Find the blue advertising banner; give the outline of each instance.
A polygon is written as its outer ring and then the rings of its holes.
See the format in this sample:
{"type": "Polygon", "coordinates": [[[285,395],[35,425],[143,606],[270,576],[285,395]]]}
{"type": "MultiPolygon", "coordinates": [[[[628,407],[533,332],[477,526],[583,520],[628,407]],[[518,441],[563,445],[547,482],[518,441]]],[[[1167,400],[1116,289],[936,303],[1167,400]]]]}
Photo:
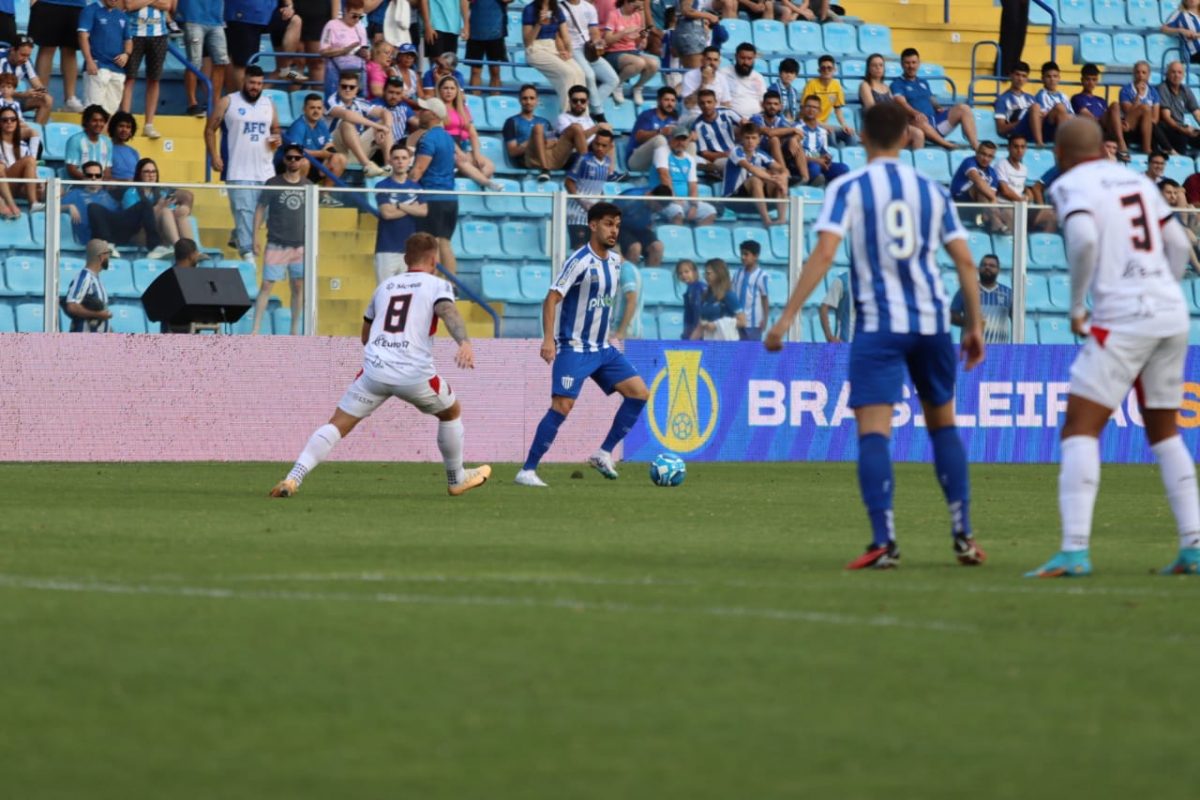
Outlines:
{"type": "MultiPolygon", "coordinates": [[[[651,396],[645,414],[625,439],[625,460],[648,461],[661,452],[673,452],[691,461],[844,461],[857,459],[854,416],[848,405],[848,344],[788,344],[780,354],[767,353],[760,343],[628,341],[625,353],[649,384],[651,396]]],[[[1033,463],[1058,461],[1058,434],[1066,408],[1070,365],[1079,348],[1067,345],[988,346],[986,363],[970,373],[960,372],[956,398],[957,423],[972,462],[1033,463]]],[[[1138,403],[1132,392],[1110,421],[1101,442],[1104,462],[1144,463],[1154,460],[1145,441],[1138,403]]],[[[897,461],[930,461],[932,456],[919,403],[910,384],[894,413],[893,454],[897,461]]],[[[1194,454],[1200,444],[1200,348],[1189,348],[1180,423],[1185,442],[1194,454]]]]}

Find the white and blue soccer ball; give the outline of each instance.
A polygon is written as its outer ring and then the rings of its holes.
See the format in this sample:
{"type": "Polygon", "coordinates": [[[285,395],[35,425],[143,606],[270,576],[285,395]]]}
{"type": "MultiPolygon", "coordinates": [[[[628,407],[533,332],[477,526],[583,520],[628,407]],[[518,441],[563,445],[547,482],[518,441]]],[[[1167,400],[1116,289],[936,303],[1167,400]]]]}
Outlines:
{"type": "Polygon", "coordinates": [[[670,454],[658,454],[651,463],[649,470],[650,478],[654,484],[664,487],[674,487],[682,484],[686,476],[686,464],[680,457],[670,454]]]}

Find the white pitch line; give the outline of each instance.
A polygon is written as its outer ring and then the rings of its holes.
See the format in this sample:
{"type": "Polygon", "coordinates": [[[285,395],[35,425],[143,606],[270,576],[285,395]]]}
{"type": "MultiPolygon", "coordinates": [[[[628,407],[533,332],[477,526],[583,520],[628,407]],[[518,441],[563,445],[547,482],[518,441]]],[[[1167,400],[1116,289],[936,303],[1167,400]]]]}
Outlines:
{"type": "Polygon", "coordinates": [[[0,573],[0,588],[88,594],[137,595],[169,596],[226,600],[270,600],[312,602],[349,602],[427,606],[460,606],[538,608],[635,614],[657,614],[784,621],[853,627],[905,628],[950,633],[978,633],[977,626],[938,620],[908,620],[885,615],[859,616],[836,613],[790,609],[739,607],[687,607],[587,601],[570,598],[555,598],[435,595],[374,593],[271,591],[249,591],[218,587],[161,585],[82,581],[71,578],[40,578],[0,573]]]}

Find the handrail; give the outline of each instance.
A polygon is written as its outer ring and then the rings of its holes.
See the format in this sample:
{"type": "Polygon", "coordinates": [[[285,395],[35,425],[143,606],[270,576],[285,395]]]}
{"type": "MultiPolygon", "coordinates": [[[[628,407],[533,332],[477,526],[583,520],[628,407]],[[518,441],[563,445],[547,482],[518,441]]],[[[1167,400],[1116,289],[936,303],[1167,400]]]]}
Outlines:
{"type": "Polygon", "coordinates": [[[1032,0],[1036,5],[1049,13],[1051,21],[1050,24],[1051,61],[1057,61],[1056,54],[1058,15],[1056,10],[1043,0],[1032,0]]]}
{"type": "MultiPolygon", "coordinates": [[[[202,70],[188,60],[185,52],[172,40],[168,38],[168,53],[180,61],[185,70],[194,74],[206,89],[207,105],[206,118],[212,117],[215,101],[213,94],[213,88],[211,80],[203,74],[202,70]]],[[[212,178],[211,167],[211,155],[206,153],[205,166],[205,181],[210,183],[212,178]]]]}

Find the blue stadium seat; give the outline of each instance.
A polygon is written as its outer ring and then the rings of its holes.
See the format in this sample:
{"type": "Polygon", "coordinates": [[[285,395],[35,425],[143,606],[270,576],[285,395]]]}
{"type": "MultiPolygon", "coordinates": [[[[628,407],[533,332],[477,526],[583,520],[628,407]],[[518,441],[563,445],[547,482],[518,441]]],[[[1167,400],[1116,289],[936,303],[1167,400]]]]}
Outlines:
{"type": "Polygon", "coordinates": [[[17,219],[0,219],[0,247],[9,247],[21,249],[33,249],[38,245],[33,236],[30,226],[30,218],[28,214],[22,213],[17,219]]]}
{"type": "Polygon", "coordinates": [[[501,224],[500,229],[500,234],[505,256],[509,258],[546,260],[547,255],[541,243],[541,225],[516,221],[508,221],[501,224]]]}
{"type": "MultiPolygon", "coordinates": [[[[790,290],[787,270],[782,269],[767,269],[766,272],[770,307],[775,308],[782,308],[786,303],[790,290]]],[[[823,294],[823,289],[819,286],[816,294],[823,294]]]]}
{"type": "MultiPolygon", "coordinates": [[[[472,119],[478,129],[486,131],[492,131],[493,129],[490,125],[487,117],[483,97],[479,95],[468,92],[465,96],[466,107],[472,119]]],[[[498,127],[493,130],[499,130],[498,127]]]]}
{"type": "Polygon", "coordinates": [[[1130,27],[1135,28],[1158,28],[1165,19],[1160,14],[1158,0],[1128,0],[1126,10],[1130,27]]]}
{"type": "Polygon", "coordinates": [[[18,295],[42,295],[45,290],[45,264],[43,258],[37,256],[23,255],[8,257],[4,262],[5,272],[5,283],[11,293],[18,295]]]}
{"type": "Polygon", "coordinates": [[[1037,323],[1038,339],[1041,344],[1077,344],[1076,340],[1070,329],[1070,323],[1067,316],[1040,316],[1037,323]]]}
{"type": "Polygon", "coordinates": [[[1023,162],[1028,170],[1030,183],[1036,182],[1048,170],[1055,165],[1053,150],[1049,149],[1030,148],[1026,153],[1023,162]]]}
{"type": "Polygon", "coordinates": [[[912,151],[915,167],[919,171],[930,178],[942,183],[949,183],[952,176],[949,166],[948,154],[941,148],[928,147],[912,151]]]}
{"type": "Polygon", "coordinates": [[[1173,36],[1155,32],[1147,35],[1145,39],[1147,54],[1147,59],[1155,69],[1160,68],[1169,51],[1175,51],[1175,55],[1178,56],[1178,39],[1173,36]]]}
{"type": "Polygon", "coordinates": [[[967,241],[970,251],[977,264],[982,257],[993,252],[991,238],[987,233],[976,230],[968,232],[967,241]]]}
{"type": "MultiPolygon", "coordinates": [[[[1031,2],[1029,6],[1029,23],[1035,25],[1051,25],[1051,20],[1050,13],[1043,9],[1035,3],[1031,2]]],[[[1054,0],[1049,0],[1049,5],[1057,11],[1054,5],[1054,0]]]]}
{"type": "MultiPolygon", "coordinates": [[[[270,309],[268,313],[270,317],[270,327],[274,335],[290,335],[292,319],[292,313],[289,307],[278,306],[270,309]]],[[[264,318],[262,329],[267,329],[267,320],[264,318]]]]}
{"type": "Polygon", "coordinates": [[[1091,11],[1091,0],[1059,0],[1059,19],[1062,26],[1078,28],[1086,28],[1095,26],[1091,11]]]}
{"type": "Polygon", "coordinates": [[[1029,265],[1031,269],[1056,269],[1065,268],[1066,264],[1065,252],[1062,238],[1059,234],[1045,233],[1036,233],[1029,236],[1029,265]]]}
{"type": "Polygon", "coordinates": [[[501,256],[502,250],[498,226],[493,223],[484,221],[460,222],[457,228],[461,231],[462,239],[462,252],[468,256],[484,258],[492,258],[501,256]]]}
{"type": "Polygon", "coordinates": [[[759,243],[761,249],[760,262],[765,263],[775,263],[786,262],[786,256],[782,259],[776,256],[773,250],[769,233],[764,227],[740,226],[733,228],[732,237],[736,248],[743,241],[751,240],[759,243]]]}
{"type": "Polygon", "coordinates": [[[731,53],[739,44],[744,42],[753,43],[753,31],[750,23],[741,19],[722,19],[720,23],[728,34],[727,48],[731,53]]]}
{"type": "Polygon", "coordinates": [[[1109,34],[1091,31],[1080,34],[1079,59],[1089,63],[1104,64],[1114,63],[1113,45],[1112,38],[1109,34]]]}
{"type": "Polygon", "coordinates": [[[305,97],[311,92],[308,90],[293,91],[289,95],[289,106],[293,120],[304,117],[304,107],[305,97]]]}
{"type": "Polygon", "coordinates": [[[1164,22],[1178,9],[1179,3],[1174,0],[1159,0],[1160,12],[1161,17],[1164,22]]]}
{"type": "Polygon", "coordinates": [[[801,185],[789,188],[789,194],[801,197],[803,201],[802,209],[803,219],[808,222],[815,221],[819,215],[824,199],[824,188],[801,185]]]}
{"type": "Polygon", "coordinates": [[[7,302],[0,301],[0,333],[15,333],[17,330],[16,325],[16,321],[13,307],[7,302]]]}
{"type": "Polygon", "coordinates": [[[110,321],[111,330],[116,333],[142,334],[147,332],[147,319],[140,303],[122,302],[110,302],[109,309],[113,315],[110,321]]]}
{"type": "Polygon", "coordinates": [[[110,298],[135,298],[140,297],[141,293],[135,286],[131,262],[125,259],[110,259],[108,270],[103,273],[101,280],[110,298]]]}
{"type": "Polygon", "coordinates": [[[65,149],[67,140],[72,136],[82,131],[81,125],[74,123],[48,122],[45,127],[44,149],[43,154],[44,159],[48,161],[65,161],[65,149]]]}
{"type": "MultiPolygon", "coordinates": [[[[256,299],[260,287],[257,270],[254,264],[238,259],[223,259],[216,262],[204,262],[217,268],[237,269],[250,299],[256,299]]],[[[141,286],[146,282],[151,282],[160,274],[171,266],[170,262],[159,260],[139,259],[134,262],[134,270],[135,284],[141,286]]],[[[264,324],[269,321],[264,319],[264,324]]]]}
{"type": "MultiPolygon", "coordinates": [[[[515,95],[490,95],[484,101],[486,118],[488,129],[499,131],[503,129],[504,124],[507,119],[520,113],[520,103],[515,95]]],[[[480,117],[476,116],[477,125],[480,117]]]]}
{"type": "Polygon", "coordinates": [[[521,216],[525,214],[525,208],[523,200],[520,194],[521,190],[520,184],[516,180],[498,178],[494,181],[504,186],[503,191],[495,192],[488,192],[484,197],[484,205],[488,214],[494,216],[521,216]]]}
{"type": "Polygon", "coordinates": [[[1053,274],[1048,277],[1048,284],[1051,301],[1056,307],[1065,311],[1070,308],[1070,283],[1069,276],[1062,274],[1053,274]]]}
{"type": "Polygon", "coordinates": [[[730,229],[714,225],[695,228],[694,233],[694,239],[697,252],[701,254],[706,258],[720,258],[732,263],[737,262],[740,257],[730,229]]]}
{"type": "Polygon", "coordinates": [[[59,294],[64,294],[83,268],[85,263],[84,259],[74,257],[60,256],[59,261],[59,294]]]}
{"type": "Polygon", "coordinates": [[[604,110],[605,117],[616,132],[630,131],[635,123],[638,111],[631,100],[618,105],[610,98],[605,101],[604,110]]]}
{"type": "Polygon", "coordinates": [[[1125,10],[1126,0],[1092,0],[1092,12],[1096,23],[1099,27],[1122,29],[1127,25],[1125,10]]]}
{"type": "Polygon", "coordinates": [[[752,23],[753,42],[760,54],[770,55],[789,52],[786,27],[783,23],[772,20],[757,20],[752,23]]]}
{"type": "Polygon", "coordinates": [[[295,115],[293,111],[289,94],[283,90],[277,89],[263,89],[262,96],[271,100],[275,108],[281,127],[285,129],[294,121],[295,115]]]}
{"type": "Polygon", "coordinates": [[[1001,138],[996,127],[994,112],[991,108],[974,108],[972,112],[975,120],[977,136],[980,141],[985,140],[990,140],[996,142],[1001,138]]]}
{"type": "Polygon", "coordinates": [[[659,268],[646,268],[641,270],[643,299],[644,306],[678,306],[680,302],[676,290],[676,282],[670,270],[659,268]]]}
{"type": "Polygon", "coordinates": [[[1181,184],[1194,173],[1196,172],[1195,163],[1193,159],[1186,156],[1178,155],[1173,155],[1169,157],[1164,173],[1165,177],[1173,179],[1181,184]]]}
{"type": "Polygon", "coordinates": [[[966,158],[974,156],[973,152],[966,148],[959,148],[948,153],[950,170],[952,175],[956,172],[959,167],[966,158]]]}
{"type": "Polygon", "coordinates": [[[506,149],[499,137],[485,137],[479,139],[481,153],[491,159],[495,166],[497,174],[519,174],[524,171],[510,164],[506,149]]]}
{"type": "Polygon", "coordinates": [[[772,225],[769,230],[769,236],[771,244],[771,248],[776,258],[786,263],[790,252],[790,239],[787,225],[772,225]]]}
{"type": "Polygon", "coordinates": [[[558,116],[560,111],[560,107],[557,94],[550,92],[540,92],[534,114],[540,116],[554,123],[558,116]]]}
{"type": "Polygon", "coordinates": [[[997,256],[1001,266],[1002,272],[1002,276],[1013,268],[1014,237],[1009,234],[992,234],[992,252],[997,256]]]}
{"type": "Polygon", "coordinates": [[[519,268],[519,283],[523,299],[533,302],[540,302],[545,299],[551,284],[552,277],[550,267],[541,265],[529,265],[519,268]]]}
{"type": "Polygon", "coordinates": [[[952,300],[961,287],[959,278],[956,272],[950,271],[943,271],[940,276],[948,297],[952,300]]]}
{"type": "MultiPolygon", "coordinates": [[[[1146,48],[1144,39],[1140,34],[1123,32],[1113,35],[1113,55],[1117,63],[1124,64],[1132,64],[1139,60],[1146,59],[1146,48]]],[[[1160,65],[1153,65],[1156,70],[1160,65]]]]}
{"type": "Polygon", "coordinates": [[[486,215],[488,212],[485,206],[483,197],[480,193],[480,187],[468,178],[455,178],[455,189],[459,204],[459,212],[460,218],[465,216],[486,215]]]}
{"type": "Polygon", "coordinates": [[[483,294],[487,299],[513,303],[519,303],[526,302],[526,298],[522,296],[518,270],[511,266],[495,264],[485,265],[481,272],[483,294]]]}
{"type": "Polygon", "coordinates": [[[864,148],[860,146],[845,146],[840,149],[840,162],[852,170],[865,166],[867,163],[867,156],[864,148]]]}
{"type": "Polygon", "coordinates": [[[845,23],[830,22],[823,25],[823,39],[825,51],[837,57],[856,55],[860,53],[858,46],[856,33],[854,27],[845,23]]]}
{"type": "Polygon", "coordinates": [[[895,51],[893,50],[891,30],[887,26],[871,24],[865,24],[859,27],[858,34],[859,51],[864,54],[879,53],[887,57],[895,57],[895,51]]]}
{"type": "Polygon", "coordinates": [[[1188,344],[1192,345],[1200,344],[1200,318],[1194,317],[1190,319],[1188,344]]]}
{"type": "Polygon", "coordinates": [[[683,313],[680,311],[669,310],[659,311],[657,318],[657,328],[658,338],[665,340],[677,340],[682,338],[683,330],[683,313]]]}
{"type": "MultiPolygon", "coordinates": [[[[813,22],[803,21],[788,22],[787,28],[789,44],[792,51],[799,56],[811,54],[819,54],[824,51],[824,47],[821,30],[821,26],[813,22]]],[[[723,26],[727,21],[723,20],[723,26]]]]}
{"type": "Polygon", "coordinates": [[[45,331],[44,308],[41,303],[22,303],[16,306],[15,315],[15,325],[17,332],[26,333],[39,333],[45,331]]]}
{"type": "Polygon", "coordinates": [[[530,178],[522,182],[522,191],[528,193],[535,193],[541,195],[537,197],[525,196],[524,201],[525,208],[530,214],[549,217],[552,212],[552,193],[561,189],[561,185],[556,181],[540,181],[530,178]]]}
{"type": "Polygon", "coordinates": [[[1026,310],[1032,312],[1049,312],[1054,311],[1055,307],[1051,299],[1048,285],[1044,275],[1026,275],[1026,310]]]}
{"type": "Polygon", "coordinates": [[[698,261],[702,259],[696,249],[692,229],[686,226],[662,225],[657,228],[657,236],[664,246],[664,258],[671,263],[681,259],[690,259],[698,261]]]}

